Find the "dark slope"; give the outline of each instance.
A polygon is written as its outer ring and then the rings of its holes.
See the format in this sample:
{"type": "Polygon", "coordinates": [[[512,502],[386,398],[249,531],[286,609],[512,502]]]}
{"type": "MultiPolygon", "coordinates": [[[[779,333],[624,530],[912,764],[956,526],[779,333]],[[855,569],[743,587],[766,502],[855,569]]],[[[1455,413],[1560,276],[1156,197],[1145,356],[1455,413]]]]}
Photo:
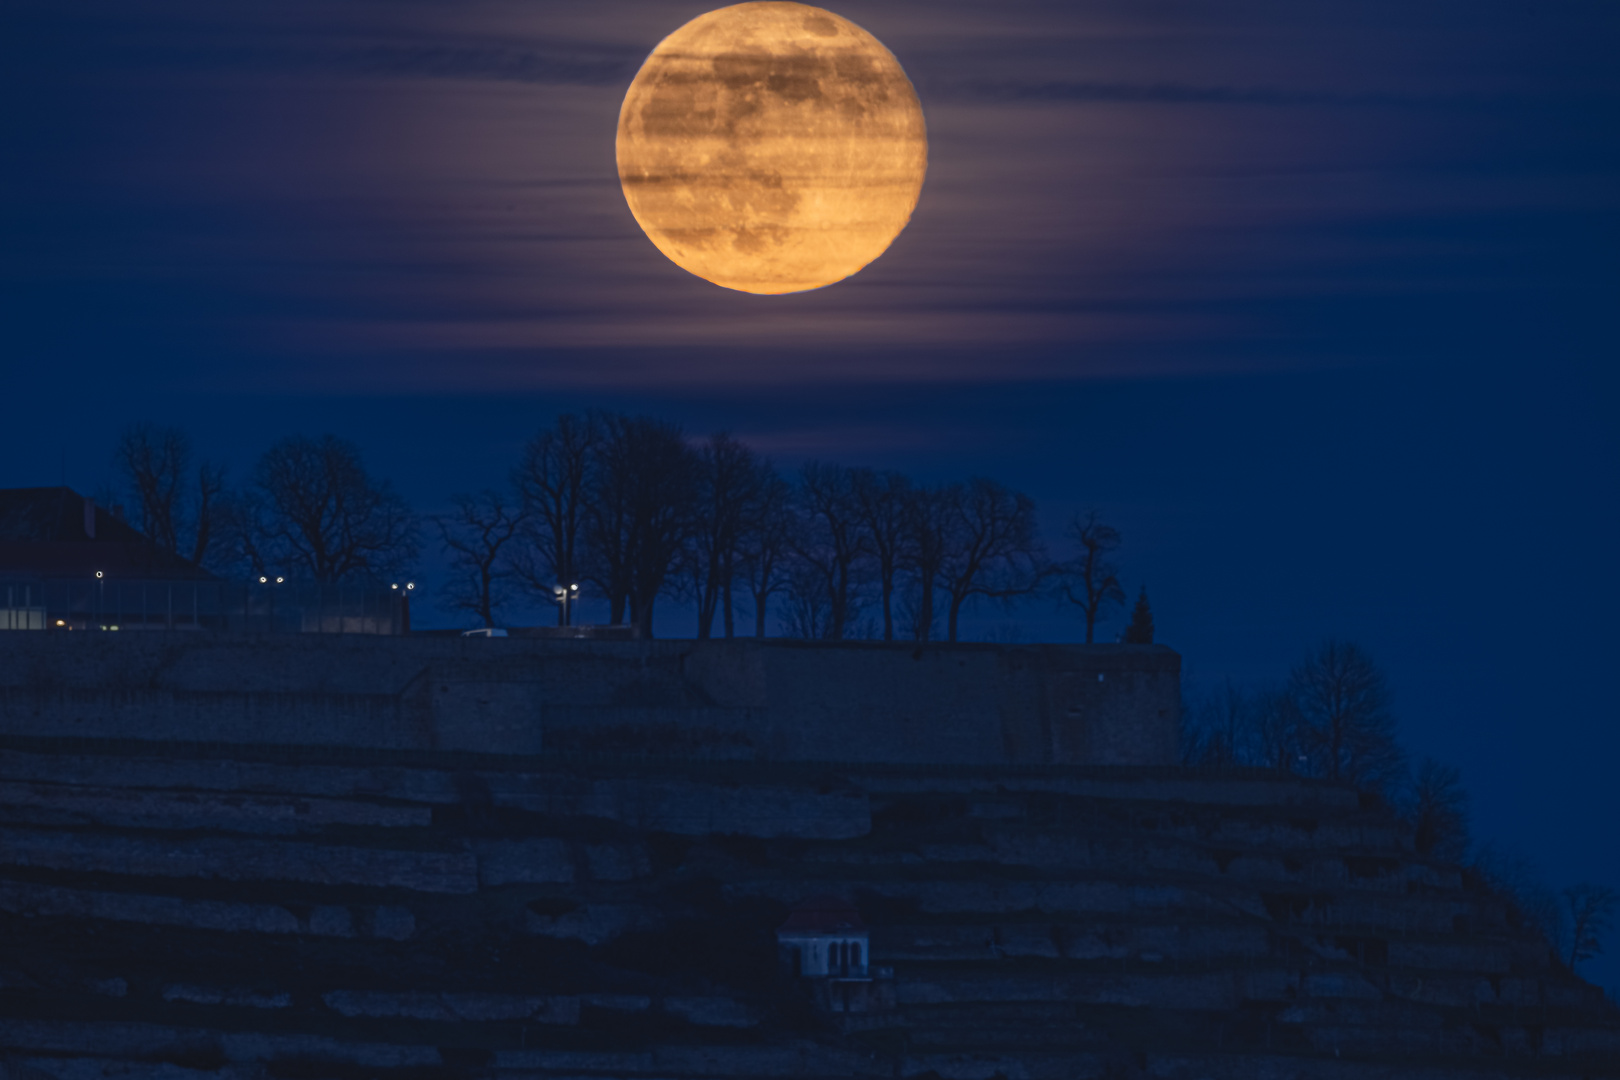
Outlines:
{"type": "Polygon", "coordinates": [[[1455,869],[1416,859],[1400,823],[1341,787],[1254,777],[1095,769],[903,769],[620,763],[10,740],[0,755],[0,1038],[8,1077],[893,1077],[1309,1077],[1620,1076],[1620,1012],[1562,968],[1505,903],[1455,869]],[[894,971],[888,1010],[830,1015],[777,966],[773,931],[800,897],[830,890],[855,897],[872,929],[872,961],[894,971]]]}

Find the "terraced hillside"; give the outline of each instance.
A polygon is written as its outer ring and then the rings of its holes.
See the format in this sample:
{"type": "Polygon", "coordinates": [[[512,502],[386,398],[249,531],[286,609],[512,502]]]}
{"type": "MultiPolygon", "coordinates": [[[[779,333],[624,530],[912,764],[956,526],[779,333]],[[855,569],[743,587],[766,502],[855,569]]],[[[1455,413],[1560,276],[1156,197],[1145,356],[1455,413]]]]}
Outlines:
{"type": "Polygon", "coordinates": [[[1620,1076],[1620,1011],[1561,967],[1504,904],[1452,869],[1416,858],[1399,823],[1344,788],[1261,777],[1051,767],[989,769],[614,763],[436,754],[9,740],[0,749],[0,1077],[29,1077],[539,1077],[1323,1077],[1620,1076]],[[797,899],[829,891],[854,897],[871,928],[872,963],[892,970],[867,1012],[833,1013],[779,967],[773,933],[797,899]]]}

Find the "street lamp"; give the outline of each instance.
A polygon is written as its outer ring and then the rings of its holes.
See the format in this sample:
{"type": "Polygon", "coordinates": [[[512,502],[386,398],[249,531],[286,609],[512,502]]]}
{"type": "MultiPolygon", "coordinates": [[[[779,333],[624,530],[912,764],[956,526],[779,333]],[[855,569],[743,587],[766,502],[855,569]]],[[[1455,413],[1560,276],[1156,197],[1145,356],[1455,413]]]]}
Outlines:
{"type": "Polygon", "coordinates": [[[555,585],[553,591],[555,600],[560,605],[559,620],[559,626],[571,626],[571,607],[577,600],[579,596],[579,585],[575,583],[567,586],[560,584],[555,585]]]}
{"type": "Polygon", "coordinates": [[[410,634],[410,596],[415,587],[415,582],[407,582],[402,589],[398,582],[390,584],[390,589],[400,595],[399,622],[397,632],[404,634],[410,634]]]}

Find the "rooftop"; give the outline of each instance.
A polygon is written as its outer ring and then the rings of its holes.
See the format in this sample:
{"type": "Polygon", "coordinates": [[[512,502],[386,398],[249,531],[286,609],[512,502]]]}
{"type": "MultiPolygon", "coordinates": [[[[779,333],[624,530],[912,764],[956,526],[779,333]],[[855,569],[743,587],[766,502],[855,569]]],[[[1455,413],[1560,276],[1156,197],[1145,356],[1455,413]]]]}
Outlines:
{"type": "Polygon", "coordinates": [[[0,577],[91,578],[99,571],[111,579],[157,578],[166,579],[209,578],[213,576],[183,557],[160,547],[117,515],[67,487],[0,489],[0,577]]]}
{"type": "Polygon", "coordinates": [[[835,933],[849,931],[864,931],[866,927],[858,911],[852,903],[841,897],[829,893],[808,898],[795,907],[777,932],[835,933]]]}

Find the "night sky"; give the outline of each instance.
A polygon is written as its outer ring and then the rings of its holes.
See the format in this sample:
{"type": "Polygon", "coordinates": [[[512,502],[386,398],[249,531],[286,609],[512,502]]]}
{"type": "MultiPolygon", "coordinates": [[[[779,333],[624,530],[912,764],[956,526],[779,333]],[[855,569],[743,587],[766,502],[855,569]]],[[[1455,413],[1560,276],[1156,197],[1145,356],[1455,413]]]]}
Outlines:
{"type": "MultiPolygon", "coordinates": [[[[892,49],[915,83],[929,123],[930,171],[913,221],[886,255],[850,281],[813,293],[772,298],[722,291],[659,256],[629,215],[614,170],[614,130],[624,89],[653,45],[708,5],[670,2],[79,2],[11,0],[0,14],[0,486],[105,486],[117,433],[136,419],[178,424],[239,480],[273,439],[292,432],[344,435],[424,513],[456,492],[500,483],[531,433],[560,411],[593,407],[652,412],[700,433],[727,428],[789,468],[811,457],[902,469],[931,482],[987,474],[1035,496],[1055,552],[1068,514],[1094,505],[1121,528],[1127,590],[1148,586],[1161,639],[1182,652],[1192,688],[1274,679],[1327,634],[1359,642],[1389,673],[1407,746],[1462,768],[1479,836],[1536,861],[1553,887],[1585,879],[1620,887],[1620,728],[1613,671],[1620,648],[1616,438],[1620,209],[1620,7],[1608,0],[1143,3],[864,1],[833,5],[892,49]]],[[[1042,606],[978,613],[971,635],[1075,641],[1079,622],[1042,606]]],[[[1620,989],[1620,939],[1586,974],[1620,989]]],[[[690,615],[667,606],[658,631],[690,635],[690,615]]]]}

